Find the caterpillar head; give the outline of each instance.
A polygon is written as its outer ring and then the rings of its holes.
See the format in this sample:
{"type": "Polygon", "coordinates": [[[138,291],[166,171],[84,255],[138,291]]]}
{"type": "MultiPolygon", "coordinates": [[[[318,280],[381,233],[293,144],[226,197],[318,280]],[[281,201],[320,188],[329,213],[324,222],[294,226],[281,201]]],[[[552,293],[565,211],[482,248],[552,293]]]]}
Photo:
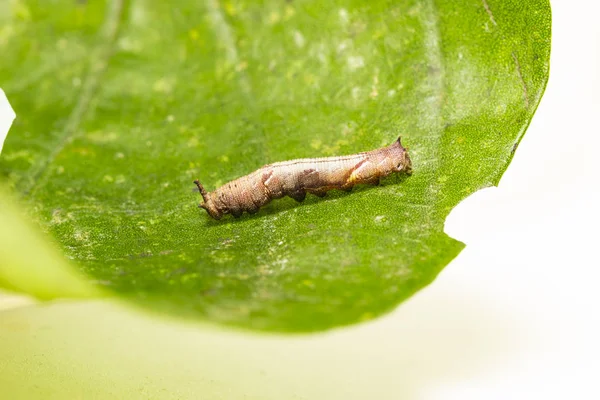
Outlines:
{"type": "Polygon", "coordinates": [[[208,212],[210,216],[217,220],[221,219],[223,213],[217,208],[215,204],[212,200],[210,196],[203,187],[199,180],[194,181],[205,203],[199,204],[199,208],[203,208],[208,212]]]}

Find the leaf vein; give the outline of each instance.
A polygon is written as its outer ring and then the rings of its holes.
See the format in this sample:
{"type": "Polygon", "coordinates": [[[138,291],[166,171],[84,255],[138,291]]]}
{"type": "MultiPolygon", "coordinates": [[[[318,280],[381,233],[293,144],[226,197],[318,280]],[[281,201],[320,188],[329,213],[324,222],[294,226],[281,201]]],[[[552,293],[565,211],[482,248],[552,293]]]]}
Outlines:
{"type": "Polygon", "coordinates": [[[32,199],[34,198],[38,188],[42,187],[47,177],[47,168],[64,148],[72,142],[78,136],[77,131],[85,115],[91,108],[90,104],[96,92],[103,74],[108,66],[121,25],[126,0],[114,0],[102,29],[102,41],[96,50],[96,54],[91,56],[90,63],[90,69],[82,84],[82,89],[76,104],[68,118],[62,133],[51,147],[52,149],[49,155],[43,161],[39,163],[36,169],[32,172],[29,186],[25,189],[25,193],[29,193],[32,199]]]}

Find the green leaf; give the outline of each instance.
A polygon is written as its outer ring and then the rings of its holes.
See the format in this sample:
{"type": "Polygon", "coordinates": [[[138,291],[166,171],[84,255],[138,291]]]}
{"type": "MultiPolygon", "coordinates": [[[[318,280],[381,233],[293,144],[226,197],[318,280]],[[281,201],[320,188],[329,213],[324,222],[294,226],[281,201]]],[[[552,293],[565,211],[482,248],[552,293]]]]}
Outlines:
{"type": "Polygon", "coordinates": [[[452,1],[355,2],[249,1],[164,2],[148,0],[129,2],[58,2],[51,7],[34,1],[17,2],[4,12],[0,34],[0,80],[18,115],[0,162],[0,170],[41,225],[59,242],[66,255],[101,286],[155,310],[242,327],[276,331],[316,331],[368,319],[384,314],[430,282],[464,246],[443,233],[444,221],[450,210],[469,194],[499,181],[538,105],[547,80],[550,45],[550,8],[547,0],[509,1],[492,0],[452,1]],[[410,150],[414,172],[409,179],[389,178],[380,187],[361,187],[352,193],[332,192],[323,200],[310,195],[302,205],[288,198],[272,202],[255,215],[214,221],[198,208],[199,196],[193,189],[192,179],[199,178],[209,190],[271,162],[295,158],[349,154],[388,145],[400,134],[410,150]]]}
{"type": "Polygon", "coordinates": [[[83,298],[100,296],[101,292],[88,283],[65,262],[64,257],[27,223],[25,219],[4,188],[0,187],[0,287],[14,291],[30,293],[41,299],[51,299],[59,297],[66,297],[83,298]]]}

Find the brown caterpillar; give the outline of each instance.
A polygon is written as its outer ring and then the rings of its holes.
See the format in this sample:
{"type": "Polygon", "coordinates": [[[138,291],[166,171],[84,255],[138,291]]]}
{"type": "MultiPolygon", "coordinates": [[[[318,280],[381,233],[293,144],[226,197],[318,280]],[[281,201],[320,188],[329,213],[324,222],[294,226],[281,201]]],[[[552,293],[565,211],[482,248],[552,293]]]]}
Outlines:
{"type": "Polygon", "coordinates": [[[288,196],[300,202],[304,200],[308,192],[324,198],[327,191],[334,189],[350,191],[355,184],[378,184],[381,178],[396,172],[412,173],[412,165],[407,150],[402,146],[399,137],[394,143],[386,147],[352,155],[333,157],[298,159],[266,165],[254,172],[230,182],[211,192],[207,192],[198,180],[193,181],[197,186],[204,201],[199,207],[204,208],[212,218],[219,220],[225,214],[231,214],[236,218],[241,216],[244,211],[253,214],[272,200],[288,196]]]}

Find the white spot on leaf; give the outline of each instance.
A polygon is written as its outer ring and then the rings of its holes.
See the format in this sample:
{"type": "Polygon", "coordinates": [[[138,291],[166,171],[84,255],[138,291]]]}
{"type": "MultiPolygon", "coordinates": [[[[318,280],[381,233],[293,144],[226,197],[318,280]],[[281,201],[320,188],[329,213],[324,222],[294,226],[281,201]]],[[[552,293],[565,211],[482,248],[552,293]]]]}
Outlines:
{"type": "Polygon", "coordinates": [[[296,30],[293,35],[294,35],[294,41],[297,47],[302,48],[304,47],[305,43],[305,39],[301,32],[296,30]]]}
{"type": "Polygon", "coordinates": [[[349,14],[347,10],[343,8],[341,9],[340,9],[338,13],[340,20],[341,23],[343,24],[347,24],[349,21],[349,14]]]}
{"type": "Polygon", "coordinates": [[[361,56],[351,56],[347,59],[348,65],[351,70],[356,70],[365,66],[364,58],[361,56]]]}
{"type": "Polygon", "coordinates": [[[337,49],[338,53],[342,53],[343,52],[347,49],[351,47],[352,43],[352,42],[348,40],[344,40],[338,44],[337,49]]]}
{"type": "Polygon", "coordinates": [[[377,223],[385,222],[387,218],[387,217],[383,215],[379,215],[374,218],[374,221],[377,223]]]}

